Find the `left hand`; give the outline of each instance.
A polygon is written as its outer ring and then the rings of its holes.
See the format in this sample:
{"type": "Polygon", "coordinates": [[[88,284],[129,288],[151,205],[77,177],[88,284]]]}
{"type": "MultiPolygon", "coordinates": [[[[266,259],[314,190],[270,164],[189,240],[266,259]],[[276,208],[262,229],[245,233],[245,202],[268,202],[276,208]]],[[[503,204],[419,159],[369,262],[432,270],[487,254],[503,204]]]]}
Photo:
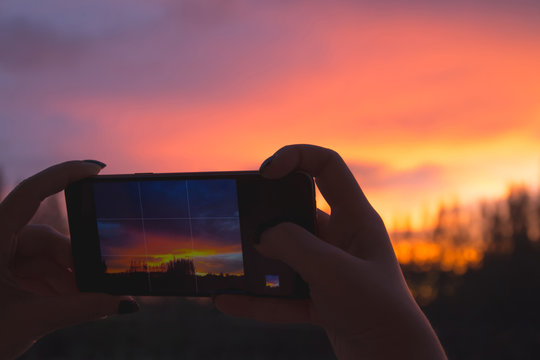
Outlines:
{"type": "Polygon", "coordinates": [[[43,199],[64,189],[69,183],[98,173],[102,168],[95,163],[79,161],[70,161],[49,168],[21,182],[0,204],[0,359],[10,359],[18,357],[42,336],[54,330],[79,323],[100,319],[112,314],[136,311],[138,306],[132,297],[92,293],[80,293],[77,289],[72,268],[71,248],[69,239],[49,227],[41,225],[27,225],[43,199]]]}

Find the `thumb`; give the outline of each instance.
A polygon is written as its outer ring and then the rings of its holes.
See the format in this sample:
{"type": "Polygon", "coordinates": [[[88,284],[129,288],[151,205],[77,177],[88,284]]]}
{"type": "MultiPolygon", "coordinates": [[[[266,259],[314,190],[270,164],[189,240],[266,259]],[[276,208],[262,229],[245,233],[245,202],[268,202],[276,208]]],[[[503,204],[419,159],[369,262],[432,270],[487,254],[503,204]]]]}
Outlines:
{"type": "Polygon", "coordinates": [[[281,260],[299,273],[302,278],[311,285],[326,284],[331,280],[335,280],[336,273],[343,264],[349,260],[352,256],[344,251],[322,240],[303,228],[295,224],[286,222],[273,227],[265,231],[261,236],[260,244],[254,246],[263,255],[270,258],[281,260]]]}
{"type": "Polygon", "coordinates": [[[28,319],[27,324],[32,335],[40,337],[54,330],[80,323],[97,320],[110,315],[131,313],[137,311],[139,307],[135,300],[129,296],[114,296],[105,294],[93,293],[83,293],[75,295],[52,297],[42,297],[34,299],[25,312],[25,317],[28,319]]]}

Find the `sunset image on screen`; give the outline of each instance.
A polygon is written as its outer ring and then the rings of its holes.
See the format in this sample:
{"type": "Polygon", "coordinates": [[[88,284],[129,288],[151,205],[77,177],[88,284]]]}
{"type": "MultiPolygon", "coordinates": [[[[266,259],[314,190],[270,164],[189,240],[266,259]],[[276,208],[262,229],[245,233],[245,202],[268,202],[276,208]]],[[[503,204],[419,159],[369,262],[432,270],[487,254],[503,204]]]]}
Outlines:
{"type": "Polygon", "coordinates": [[[244,276],[241,246],[241,239],[235,180],[163,180],[100,182],[94,183],[94,199],[101,252],[105,273],[118,277],[138,277],[145,281],[139,274],[147,274],[148,291],[166,291],[205,292],[220,287],[226,288],[235,287],[239,279],[244,276]]]}
{"type": "Polygon", "coordinates": [[[265,278],[266,282],[265,286],[271,288],[278,288],[279,286],[279,276],[277,275],[265,275],[265,278]]]}

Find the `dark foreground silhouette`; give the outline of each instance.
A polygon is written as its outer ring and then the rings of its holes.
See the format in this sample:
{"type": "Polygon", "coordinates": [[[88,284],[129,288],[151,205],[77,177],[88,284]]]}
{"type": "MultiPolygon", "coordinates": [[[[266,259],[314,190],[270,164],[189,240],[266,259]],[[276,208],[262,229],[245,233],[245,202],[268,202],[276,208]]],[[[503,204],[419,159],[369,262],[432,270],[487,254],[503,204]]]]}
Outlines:
{"type": "Polygon", "coordinates": [[[423,283],[432,283],[437,293],[435,300],[422,307],[436,331],[449,357],[455,359],[540,359],[540,244],[537,238],[540,224],[540,199],[535,199],[529,190],[523,187],[512,187],[507,197],[501,201],[483,205],[483,225],[487,250],[481,268],[473,269],[461,276],[441,271],[422,271],[410,266],[403,269],[410,286],[418,286],[423,283]]]}
{"type": "MultiPolygon", "coordinates": [[[[507,198],[486,210],[483,217],[487,250],[481,268],[470,270],[461,276],[440,270],[425,271],[412,266],[403,266],[404,273],[411,288],[428,283],[435,288],[436,298],[421,306],[435,328],[450,359],[476,359],[480,358],[501,359],[540,359],[540,250],[535,235],[539,225],[540,213],[539,201],[526,189],[514,188],[507,198]]],[[[85,324],[56,332],[39,341],[22,359],[70,358],[130,358],[135,359],[156,358],[169,359],[181,357],[185,359],[200,358],[250,358],[267,359],[284,358],[307,359],[334,359],[333,352],[323,331],[308,325],[276,325],[229,317],[218,312],[207,298],[194,301],[184,298],[148,298],[141,298],[145,310],[128,318],[113,318],[108,321],[85,324]]],[[[61,231],[67,230],[56,197],[44,203],[34,220],[39,223],[47,223],[61,231]]]]}

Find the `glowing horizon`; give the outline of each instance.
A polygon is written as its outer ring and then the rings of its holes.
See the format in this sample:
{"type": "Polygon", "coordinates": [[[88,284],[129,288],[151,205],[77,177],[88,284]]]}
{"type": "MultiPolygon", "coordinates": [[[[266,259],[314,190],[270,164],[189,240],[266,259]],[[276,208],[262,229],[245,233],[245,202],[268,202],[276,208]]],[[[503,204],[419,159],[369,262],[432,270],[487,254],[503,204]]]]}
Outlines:
{"type": "MultiPolygon", "coordinates": [[[[126,256],[118,257],[105,257],[105,262],[107,269],[107,273],[112,274],[117,274],[130,273],[132,261],[139,264],[138,266],[150,268],[146,272],[166,272],[167,270],[166,265],[172,261],[183,259],[197,262],[201,260],[196,257],[191,257],[186,255],[176,256],[168,254],[164,254],[160,255],[143,257],[130,257],[126,256]],[[117,260],[125,260],[120,262],[117,260]],[[156,260],[157,257],[160,260],[156,260]],[[112,258],[117,258],[113,260],[112,258]]],[[[199,262],[196,267],[195,275],[200,276],[212,275],[237,276],[244,276],[244,271],[202,271],[206,269],[199,262]]],[[[241,253],[234,253],[232,254],[222,254],[225,255],[241,255],[241,253]]]]}

